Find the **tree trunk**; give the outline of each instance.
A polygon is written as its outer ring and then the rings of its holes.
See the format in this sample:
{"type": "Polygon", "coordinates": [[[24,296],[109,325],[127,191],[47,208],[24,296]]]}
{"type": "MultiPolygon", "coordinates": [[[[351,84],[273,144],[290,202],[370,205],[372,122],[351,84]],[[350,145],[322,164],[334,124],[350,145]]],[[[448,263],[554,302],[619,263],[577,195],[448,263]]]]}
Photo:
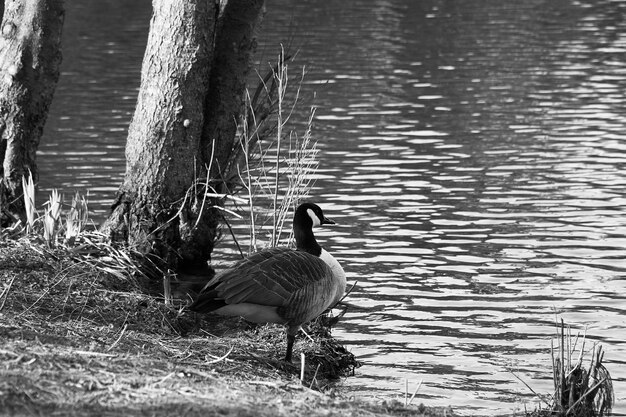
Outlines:
{"type": "Polygon", "coordinates": [[[36,154],[59,75],[61,59],[60,45],[64,17],[63,0],[15,0],[5,2],[0,39],[0,73],[2,77],[0,83],[0,160],[2,160],[0,187],[0,207],[2,211],[2,224],[24,217],[23,199],[19,198],[22,193],[22,177],[29,169],[37,178],[36,154]]]}
{"type": "MultiPolygon", "coordinates": [[[[239,102],[243,87],[236,88],[228,85],[215,97],[216,86],[211,86],[210,82],[219,83],[223,80],[215,74],[219,71],[231,71],[227,78],[238,77],[238,86],[245,80],[252,41],[234,43],[237,37],[227,36],[224,41],[230,43],[228,47],[215,46],[226,29],[236,31],[230,27],[242,19],[249,22],[245,27],[251,38],[261,7],[250,17],[247,5],[260,2],[247,0],[229,0],[221,14],[214,1],[198,0],[153,0],[153,14],[148,42],[142,69],[142,78],[138,102],[130,127],[126,151],[127,165],[125,178],[113,207],[113,211],[102,230],[116,240],[126,241],[160,268],[199,274],[209,273],[207,263],[218,235],[219,213],[213,209],[215,202],[204,194],[213,192],[214,180],[207,176],[208,167],[212,165],[210,140],[217,136],[206,137],[207,126],[222,126],[213,119],[227,118],[233,126],[240,109],[226,111],[220,110],[234,95],[239,102]],[[230,48],[230,54],[246,61],[241,70],[224,69],[222,60],[231,61],[218,51],[230,48]],[[231,6],[242,13],[237,19],[229,11],[231,6]]],[[[231,147],[234,140],[235,128],[217,137],[215,149],[224,141],[231,147]]]]}
{"type": "Polygon", "coordinates": [[[196,159],[200,149],[200,135],[204,122],[204,102],[208,85],[217,12],[215,2],[202,0],[154,0],[149,37],[142,67],[142,77],[137,106],[130,125],[126,148],[126,175],[115,202],[113,213],[103,227],[116,240],[125,240],[140,253],[153,256],[159,267],[169,267],[178,265],[178,255],[182,256],[183,235],[188,233],[198,216],[194,206],[195,195],[187,194],[197,178],[201,178],[204,161],[196,159]],[[160,258],[166,265],[161,265],[160,258]]]}
{"type": "Polygon", "coordinates": [[[209,160],[213,154],[210,177],[217,180],[215,189],[219,192],[225,191],[222,186],[226,178],[230,158],[233,153],[233,148],[240,145],[234,141],[236,134],[237,126],[244,109],[244,95],[246,87],[246,80],[251,68],[251,57],[256,47],[255,31],[262,17],[264,0],[229,1],[223,13],[216,41],[215,50],[214,67],[211,74],[210,89],[207,99],[207,112],[209,116],[203,132],[204,154],[205,159],[209,160]]]}

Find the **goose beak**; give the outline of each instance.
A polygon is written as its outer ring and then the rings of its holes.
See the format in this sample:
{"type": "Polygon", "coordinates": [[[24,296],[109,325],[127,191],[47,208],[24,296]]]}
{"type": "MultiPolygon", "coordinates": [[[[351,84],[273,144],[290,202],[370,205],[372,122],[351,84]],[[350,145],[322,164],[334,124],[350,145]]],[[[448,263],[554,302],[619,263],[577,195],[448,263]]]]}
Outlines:
{"type": "Polygon", "coordinates": [[[325,216],[321,224],[323,225],[326,224],[330,224],[332,225],[337,224],[332,220],[331,220],[326,217],[325,216]]]}

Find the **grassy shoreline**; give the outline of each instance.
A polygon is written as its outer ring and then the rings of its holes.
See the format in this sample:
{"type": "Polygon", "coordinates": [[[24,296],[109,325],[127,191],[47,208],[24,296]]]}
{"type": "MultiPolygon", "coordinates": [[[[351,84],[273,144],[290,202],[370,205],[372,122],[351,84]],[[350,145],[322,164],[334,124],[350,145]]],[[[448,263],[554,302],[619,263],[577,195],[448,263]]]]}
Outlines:
{"type": "Polygon", "coordinates": [[[0,409],[9,415],[204,415],[280,416],[303,415],[372,416],[453,415],[450,409],[430,409],[423,406],[406,407],[395,400],[379,404],[349,399],[350,394],[341,390],[332,373],[341,368],[340,376],[350,372],[351,363],[337,364],[335,354],[343,348],[329,334],[314,332],[313,340],[299,338],[295,350],[306,354],[305,378],[301,382],[299,365],[287,366],[280,361],[284,348],[284,329],[278,325],[253,326],[236,319],[226,319],[209,315],[201,317],[182,311],[183,301],[166,305],[163,301],[139,291],[133,280],[83,261],[64,249],[50,250],[26,239],[0,241],[0,409]]]}

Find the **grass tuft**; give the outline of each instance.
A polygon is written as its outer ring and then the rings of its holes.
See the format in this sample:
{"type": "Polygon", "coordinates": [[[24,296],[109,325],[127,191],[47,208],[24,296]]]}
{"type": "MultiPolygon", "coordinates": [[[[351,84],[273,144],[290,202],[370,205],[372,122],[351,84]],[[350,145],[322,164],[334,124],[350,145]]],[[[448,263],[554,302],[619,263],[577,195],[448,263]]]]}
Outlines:
{"type": "Polygon", "coordinates": [[[51,248],[56,247],[57,238],[61,217],[61,209],[63,197],[56,189],[53,189],[46,205],[43,224],[43,234],[46,244],[51,248]]]}
{"type": "Polygon", "coordinates": [[[547,409],[540,409],[527,415],[535,417],[546,416],[573,417],[600,417],[609,416],[614,402],[614,395],[611,377],[603,363],[604,353],[601,345],[594,343],[591,349],[586,349],[586,336],[572,336],[570,327],[561,320],[556,329],[558,345],[552,344],[552,356],[554,391],[551,401],[546,401],[547,409]],[[588,368],[584,366],[585,358],[588,358],[589,363],[588,368]]]}
{"type": "Polygon", "coordinates": [[[63,195],[56,189],[52,190],[48,200],[45,204],[44,214],[40,217],[35,208],[35,186],[30,170],[27,176],[22,177],[23,195],[25,205],[26,227],[19,222],[15,223],[8,232],[3,231],[1,238],[15,238],[22,234],[32,240],[43,239],[49,249],[56,248],[59,243],[58,236],[64,232],[64,247],[74,246],[79,235],[85,230],[89,222],[88,200],[77,191],[73,197],[69,210],[65,216],[65,225],[62,221],[63,213],[63,195]]]}
{"type": "Polygon", "coordinates": [[[22,183],[23,193],[27,223],[26,228],[26,233],[31,233],[34,229],[34,225],[37,214],[35,207],[35,186],[32,175],[32,173],[29,169],[28,173],[28,177],[22,177],[22,183]]]}
{"type": "Polygon", "coordinates": [[[69,246],[73,245],[76,239],[83,231],[88,221],[88,204],[86,198],[78,193],[77,191],[73,198],[69,212],[66,217],[65,236],[65,241],[69,246]]]}

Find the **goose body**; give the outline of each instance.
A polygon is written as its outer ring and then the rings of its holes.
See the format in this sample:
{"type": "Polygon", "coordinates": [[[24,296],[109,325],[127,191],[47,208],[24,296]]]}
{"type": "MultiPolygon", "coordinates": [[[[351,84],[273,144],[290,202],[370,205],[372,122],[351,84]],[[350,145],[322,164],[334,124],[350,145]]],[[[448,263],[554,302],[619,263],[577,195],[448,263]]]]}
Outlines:
{"type": "Polygon", "coordinates": [[[295,211],[293,225],[297,249],[273,248],[257,252],[231,268],[217,275],[207,284],[189,307],[190,310],[202,313],[212,312],[230,316],[240,316],[254,323],[278,323],[287,325],[287,349],[285,360],[290,362],[296,334],[301,325],[315,318],[338,302],[344,294],[346,286],[346,276],[341,266],[328,252],[321,248],[315,239],[312,229],[316,226],[335,223],[325,217],[320,207],[311,203],[303,203],[295,211]]]}

